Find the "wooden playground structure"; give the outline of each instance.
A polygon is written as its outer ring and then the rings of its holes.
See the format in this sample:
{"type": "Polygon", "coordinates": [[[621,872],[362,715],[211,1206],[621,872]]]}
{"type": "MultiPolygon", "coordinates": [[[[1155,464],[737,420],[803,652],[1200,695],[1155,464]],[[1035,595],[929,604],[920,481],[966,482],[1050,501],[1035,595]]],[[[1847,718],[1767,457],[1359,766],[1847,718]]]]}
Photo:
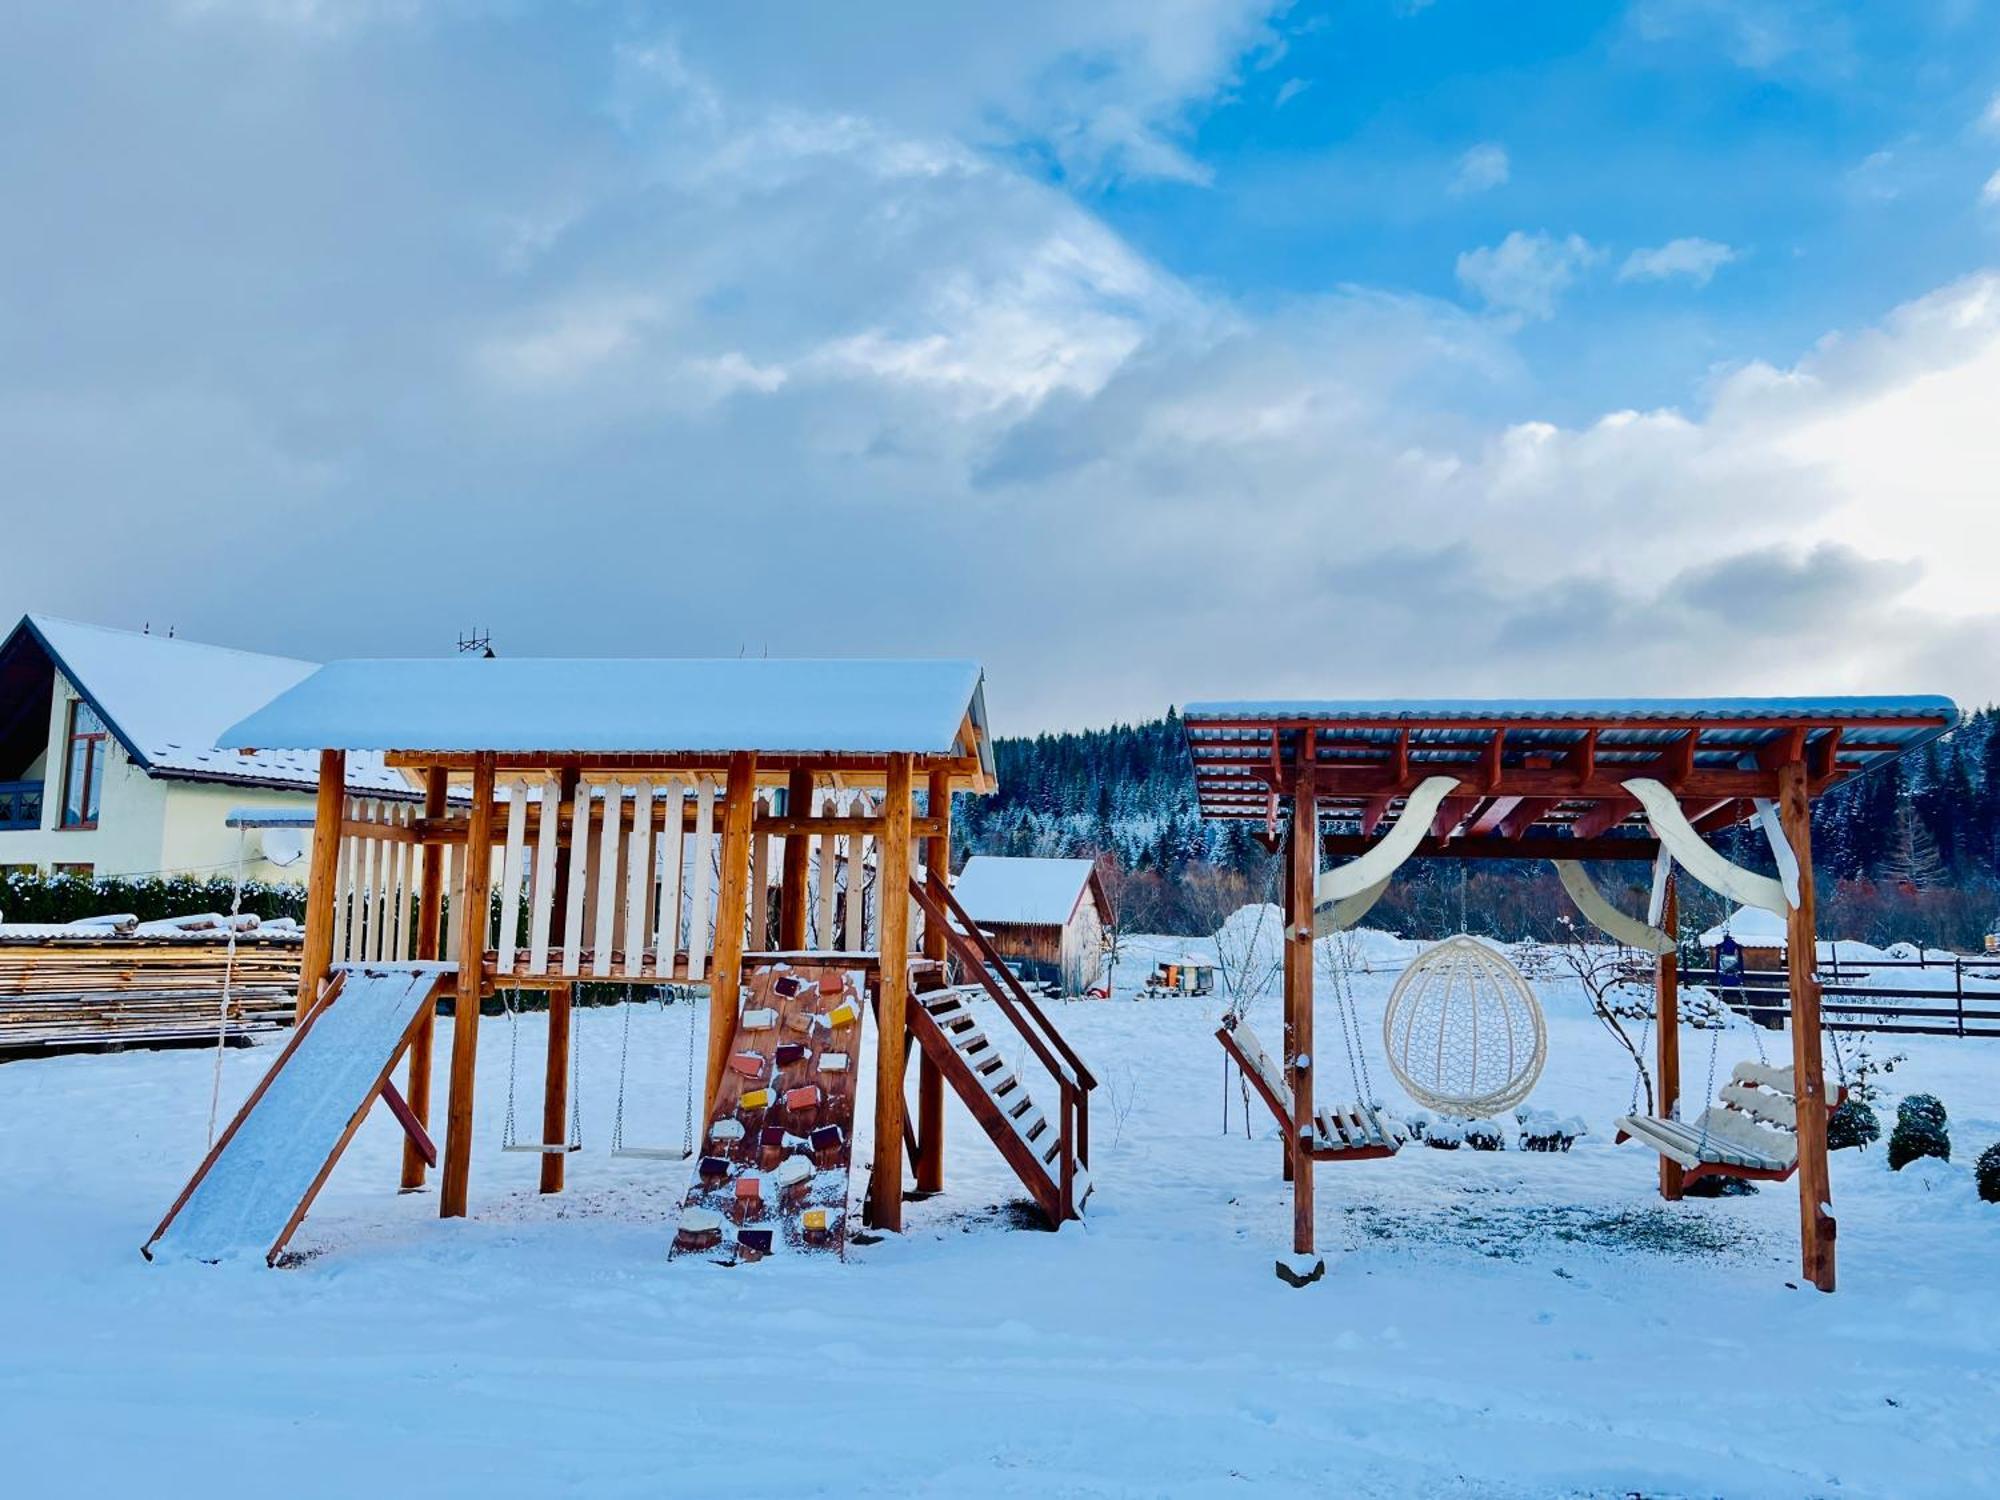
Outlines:
{"type": "Polygon", "coordinates": [[[1226,1029],[1220,1036],[1281,1123],[1294,1204],[1293,1252],[1279,1274],[1300,1285],[1324,1273],[1315,1251],[1314,1163],[1391,1156],[1395,1148],[1369,1110],[1315,1106],[1313,939],[1358,923],[1407,859],[1550,859],[1582,914],[1617,940],[1654,954],[1656,1102],[1648,1116],[1620,1121],[1621,1132],[1659,1151],[1659,1192],[1672,1201],[1699,1175],[1798,1182],[1803,1275],[1824,1292],[1835,1288],[1835,1232],[1827,1170],[1828,1097],[1823,1068],[1811,850],[1811,799],[1948,731],[1959,717],[1950,701],[1932,696],[1753,700],[1229,702],[1191,703],[1182,714],[1204,815],[1258,821],[1268,845],[1284,851],[1283,1045],[1276,1059],[1226,1029]],[[1792,1055],[1788,1069],[1739,1065],[1718,1106],[1682,1123],[1674,868],[1733,900],[1776,912],[1786,921],[1792,1055]],[[1584,862],[1617,860],[1653,865],[1653,901],[1644,921],[1621,912],[1595,888],[1584,862]],[[1706,837],[1751,820],[1768,843],[1777,875],[1758,874],[1726,859],[1706,837]]]}
{"type": "MultiPolygon", "coordinates": [[[[1052,1224],[1077,1215],[1088,1190],[1090,1073],[956,905],[948,885],[951,795],[992,790],[994,774],[980,669],[966,662],[448,660],[338,662],[323,668],[230,732],[231,743],[319,752],[319,785],[294,1044],[272,1069],[277,1075],[321,1017],[413,970],[434,971],[453,1008],[439,1191],[440,1216],[464,1216],[471,1202],[474,1096],[481,1002],[501,991],[547,991],[549,1022],[541,1131],[526,1149],[541,1152],[541,1191],[563,1190],[573,996],[578,983],[704,985],[709,993],[701,1174],[686,1201],[732,1208],[743,1250],[770,1248],[769,1212],[743,1208],[760,1191],[759,1140],[837,1161],[843,1204],[848,1157],[818,1150],[827,1124],[848,1119],[862,1018],[823,1005],[796,1019],[808,1032],[782,1039],[749,994],[795,994],[786,971],[854,974],[874,1028],[873,1152],[865,1214],[871,1226],[900,1230],[907,1156],[920,1193],[944,1188],[944,1089],[954,1088],[1052,1224]],[[352,750],[379,750],[424,787],[421,807],[347,797],[343,761],[352,750]],[[999,1021],[1014,1031],[1045,1074],[1047,1114],[981,1028],[999,1021]],[[910,1054],[919,1057],[915,1111],[905,1103],[910,1054]],[[748,1143],[723,1172],[715,1142],[748,1143]]],[[[400,1187],[422,1188],[430,1168],[435,1006],[404,1014],[402,988],[382,1005],[383,1025],[344,1044],[386,1048],[353,1105],[353,1123],[381,1096],[407,1131],[400,1187]],[[407,1069],[400,1092],[389,1081],[398,1058],[407,1069]]],[[[265,1254],[274,1263],[310,1202],[309,1191],[265,1254]]],[[[226,1134],[189,1187],[192,1193],[230,1142],[226,1134]]]]}

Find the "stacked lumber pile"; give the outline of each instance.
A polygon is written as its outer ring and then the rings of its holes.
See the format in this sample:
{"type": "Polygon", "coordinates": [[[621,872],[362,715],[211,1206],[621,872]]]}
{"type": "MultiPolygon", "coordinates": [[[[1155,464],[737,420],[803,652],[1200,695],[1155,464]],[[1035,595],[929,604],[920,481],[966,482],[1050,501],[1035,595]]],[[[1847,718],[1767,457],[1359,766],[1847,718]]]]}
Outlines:
{"type": "MultiPolygon", "coordinates": [[[[228,950],[227,939],[208,932],[199,937],[75,936],[0,937],[0,1056],[83,1046],[157,1045],[215,1039],[228,950]]],[[[233,1041],[291,1022],[302,948],[295,935],[239,936],[227,1028],[233,1041]]]]}

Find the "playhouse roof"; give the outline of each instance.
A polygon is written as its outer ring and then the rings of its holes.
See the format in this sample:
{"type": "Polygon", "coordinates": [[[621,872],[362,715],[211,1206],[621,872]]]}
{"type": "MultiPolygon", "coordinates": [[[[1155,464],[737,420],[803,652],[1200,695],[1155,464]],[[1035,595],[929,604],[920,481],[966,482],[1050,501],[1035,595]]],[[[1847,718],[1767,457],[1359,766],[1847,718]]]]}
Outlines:
{"type": "Polygon", "coordinates": [[[953,895],[977,924],[1066,925],[1095,879],[1095,862],[1086,858],[1047,858],[976,855],[969,858],[953,885],[953,895]]]}
{"type": "Polygon", "coordinates": [[[870,757],[899,752],[933,755],[976,754],[987,779],[992,774],[980,667],[971,661],[936,660],[460,658],[337,661],[319,669],[225,731],[230,744],[439,754],[725,755],[739,750],[778,755],[870,757]]]}
{"type": "MultiPolygon", "coordinates": [[[[229,724],[315,672],[314,663],[34,614],[25,615],[0,646],[0,674],[24,688],[45,684],[49,665],[64,675],[141,769],[156,776],[291,788],[313,788],[318,778],[316,759],[282,748],[247,753],[216,748],[229,724]]],[[[410,793],[412,784],[377,755],[351,759],[346,779],[355,791],[410,793]]],[[[26,726],[38,740],[46,724],[26,726]]],[[[41,696],[24,690],[21,701],[41,696]]]]}
{"type": "Polygon", "coordinates": [[[1182,712],[1202,811],[1206,816],[1262,819],[1273,826],[1286,806],[1309,738],[1322,816],[1360,828],[1333,837],[1365,839],[1396,818],[1408,794],[1430,776],[1452,776],[1460,785],[1436,813],[1427,853],[1514,855],[1548,852],[1553,838],[1568,857],[1641,856],[1644,818],[1622,783],[1635,775],[1660,781],[1674,791],[1696,827],[1710,830],[1747,817],[1755,798],[1774,796],[1777,765],[1794,756],[1804,759],[1815,792],[1886,763],[1955,726],[1959,710],[1943,696],[1837,696],[1811,697],[1266,700],[1191,703],[1182,712]],[[1577,855],[1576,839],[1589,840],[1591,855],[1577,855]]]}

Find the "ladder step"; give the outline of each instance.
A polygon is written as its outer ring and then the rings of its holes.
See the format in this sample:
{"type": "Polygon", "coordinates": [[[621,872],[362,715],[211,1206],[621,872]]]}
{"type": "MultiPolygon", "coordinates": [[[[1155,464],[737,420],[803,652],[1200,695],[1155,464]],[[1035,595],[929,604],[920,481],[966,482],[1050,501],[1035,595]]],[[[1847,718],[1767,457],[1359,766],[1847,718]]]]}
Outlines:
{"type": "Polygon", "coordinates": [[[987,1045],[987,1037],[975,1027],[955,1034],[948,1034],[952,1045],[962,1051],[969,1051],[987,1045]]]}

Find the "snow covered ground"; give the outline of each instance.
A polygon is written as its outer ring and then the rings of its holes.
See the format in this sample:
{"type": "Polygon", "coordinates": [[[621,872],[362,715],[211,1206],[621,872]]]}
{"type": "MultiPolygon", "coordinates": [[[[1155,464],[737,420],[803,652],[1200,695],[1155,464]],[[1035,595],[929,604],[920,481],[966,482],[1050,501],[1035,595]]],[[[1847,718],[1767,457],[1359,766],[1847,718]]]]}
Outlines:
{"type": "MultiPolygon", "coordinates": [[[[1320,1232],[1330,1274],[1303,1292],[1273,1278],[1291,1216],[1266,1118],[1223,1134],[1217,1000],[1066,1004],[1056,1020],[1099,1072],[1089,1221],[1056,1235],[1015,1228],[1013,1179],[954,1102],[949,1193],[911,1208],[905,1237],[854,1248],[847,1263],[799,1259],[734,1270],[665,1258],[683,1167],[607,1158],[621,1012],[588,1010],[579,1018],[585,1140],[562,1198],[535,1194],[536,1158],[499,1153],[508,1050],[505,1019],[483,1022],[472,1218],[440,1224],[434,1194],[395,1194],[399,1134],[383,1110],[369,1119],[295,1241],[301,1266],[144,1264],[136,1250],[203,1151],[211,1058],[198,1051],[59,1058],[0,1066],[0,1460],[11,1495],[108,1493],[114,1486],[189,1495],[859,1493],[1906,1496],[1992,1494],[2000,1464],[2000,1208],[1976,1201],[1969,1163],[2000,1131],[2000,1041],[1904,1041],[1894,1089],[1936,1091],[1950,1108],[1956,1161],[1889,1174],[1878,1149],[1833,1158],[1842,1291],[1795,1290],[1797,1197],[1789,1184],[1743,1199],[1660,1204],[1652,1155],[1609,1139],[1632,1088],[1620,1054],[1567,983],[1543,982],[1551,1058],[1532,1105],[1587,1118],[1593,1133],[1565,1155],[1407,1149],[1394,1160],[1320,1169],[1320,1232]]],[[[679,1145],[689,1037],[686,1011],[635,1013],[627,1138],[679,1145]]],[[[1372,938],[1357,997],[1371,1033],[1405,946],[1372,938]]],[[[276,1052],[269,1046],[226,1055],[224,1105],[243,1098],[276,1052]]],[[[537,1112],[542,1022],[522,1020],[522,1107],[537,1112]]],[[[1127,948],[1118,979],[1135,984],[1157,955],[1207,946],[1162,938],[1127,948]]],[[[1706,1036],[1683,1039],[1691,1091],[1701,1086],[1706,1036]]],[[[1722,1039],[1722,1069],[1753,1050],[1740,1030],[1722,1039]]],[[[1372,1033],[1377,1091],[1400,1104],[1372,1033]]],[[[1263,999],[1251,1020],[1275,1037],[1277,1001],[1263,999]]]]}

